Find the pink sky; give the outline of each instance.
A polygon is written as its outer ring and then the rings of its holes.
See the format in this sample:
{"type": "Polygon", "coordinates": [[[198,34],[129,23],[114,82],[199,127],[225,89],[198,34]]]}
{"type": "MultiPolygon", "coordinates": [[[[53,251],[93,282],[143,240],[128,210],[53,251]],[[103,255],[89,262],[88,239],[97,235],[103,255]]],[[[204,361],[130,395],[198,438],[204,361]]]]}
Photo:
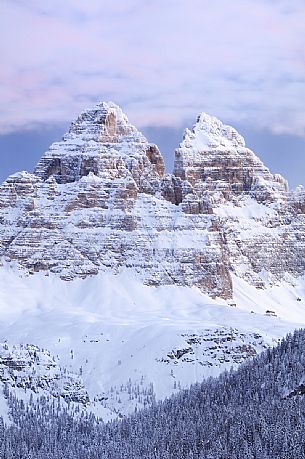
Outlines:
{"type": "Polygon", "coordinates": [[[258,129],[266,128],[273,132],[305,135],[305,115],[304,111],[305,89],[305,4],[303,0],[187,0],[126,0],[122,2],[70,0],[2,0],[0,20],[1,48],[0,87],[0,133],[14,132],[44,124],[51,125],[69,121],[83,109],[101,100],[112,100],[122,106],[133,123],[140,127],[150,125],[181,126],[185,120],[195,119],[199,112],[206,111],[225,120],[246,123],[258,129]]]}

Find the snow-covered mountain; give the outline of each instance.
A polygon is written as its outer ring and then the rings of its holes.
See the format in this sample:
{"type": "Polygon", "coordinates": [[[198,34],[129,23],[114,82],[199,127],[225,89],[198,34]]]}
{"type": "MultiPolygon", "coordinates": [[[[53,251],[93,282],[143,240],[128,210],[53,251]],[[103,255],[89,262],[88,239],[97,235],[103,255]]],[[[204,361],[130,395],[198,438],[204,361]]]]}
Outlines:
{"type": "Polygon", "coordinates": [[[69,403],[76,403],[105,417],[114,416],[148,404],[206,376],[218,374],[223,368],[237,365],[275,342],[287,332],[305,323],[305,191],[301,188],[289,192],[287,183],[280,175],[272,175],[255,154],[245,146],[244,140],[233,128],[206,114],[200,115],[192,131],[187,129],[176,153],[173,174],[165,174],[162,154],[128,120],[119,107],[112,103],[102,103],[80,115],[60,142],[54,143],[38,163],[33,174],[22,172],[11,176],[0,186],[0,342],[4,342],[0,356],[0,381],[14,389],[20,397],[30,396],[29,376],[38,387],[37,392],[60,396],[69,403]],[[34,347],[42,358],[43,372],[34,357],[34,347]],[[11,368],[6,362],[15,362],[11,368]]]}

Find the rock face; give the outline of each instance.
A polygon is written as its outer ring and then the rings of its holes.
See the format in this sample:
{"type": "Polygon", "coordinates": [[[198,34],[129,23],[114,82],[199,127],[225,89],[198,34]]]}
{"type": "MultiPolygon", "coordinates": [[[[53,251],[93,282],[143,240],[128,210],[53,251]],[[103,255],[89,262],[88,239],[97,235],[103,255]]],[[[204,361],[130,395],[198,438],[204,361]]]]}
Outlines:
{"type": "Polygon", "coordinates": [[[185,346],[182,348],[176,348],[167,353],[166,357],[162,357],[159,361],[168,364],[172,363],[176,365],[180,363],[197,363],[204,367],[220,366],[224,364],[229,364],[233,365],[242,363],[247,359],[256,355],[264,349],[268,348],[268,345],[263,341],[262,336],[258,333],[253,333],[247,334],[241,333],[236,329],[230,329],[223,327],[222,329],[208,330],[204,330],[201,334],[191,333],[183,334],[182,337],[185,341],[185,346]]]}
{"type": "Polygon", "coordinates": [[[215,193],[217,190],[226,201],[242,194],[247,194],[262,202],[269,200],[274,200],[275,193],[287,192],[288,188],[287,182],[279,175],[273,176],[260,160],[252,151],[245,147],[245,142],[243,138],[234,128],[224,125],[216,118],[203,113],[198,118],[197,122],[192,131],[185,129],[183,140],[176,152],[174,171],[175,176],[188,181],[193,188],[193,192],[200,200],[204,200],[209,196],[215,200],[215,193]]]}
{"type": "Polygon", "coordinates": [[[188,286],[196,286],[213,297],[231,298],[233,293],[232,272],[259,288],[282,279],[289,274],[296,277],[305,273],[305,192],[301,188],[292,193],[288,191],[287,183],[280,175],[272,175],[252,151],[245,147],[244,139],[233,128],[206,114],[200,115],[192,131],[186,129],[182,143],[176,151],[174,173],[165,175],[163,159],[157,147],[151,144],[128,120],[119,107],[112,103],[102,103],[80,115],[60,142],[54,143],[37,164],[34,174],[23,172],[11,176],[0,186],[0,254],[5,263],[14,263],[30,275],[38,271],[55,273],[65,280],[92,275],[108,270],[115,273],[130,267],[148,285],[174,284],[188,286]]]}
{"type": "Polygon", "coordinates": [[[0,382],[5,384],[8,389],[17,388],[25,390],[29,389],[37,393],[42,391],[50,394],[54,397],[61,397],[65,400],[85,404],[89,402],[89,397],[79,376],[63,370],[49,352],[34,345],[28,345],[10,346],[6,343],[0,343],[0,382]]]}
{"type": "MultiPolygon", "coordinates": [[[[127,118],[119,107],[112,103],[101,103],[91,110],[85,111],[71,125],[70,129],[61,142],[54,143],[38,163],[34,173],[44,181],[53,176],[57,183],[61,184],[74,182],[91,173],[99,177],[112,180],[129,178],[140,192],[154,194],[157,190],[160,177],[164,175],[164,161],[157,147],[148,143],[146,139],[134,126],[130,125],[127,118]]],[[[112,183],[108,183],[111,189],[112,183]]]]}

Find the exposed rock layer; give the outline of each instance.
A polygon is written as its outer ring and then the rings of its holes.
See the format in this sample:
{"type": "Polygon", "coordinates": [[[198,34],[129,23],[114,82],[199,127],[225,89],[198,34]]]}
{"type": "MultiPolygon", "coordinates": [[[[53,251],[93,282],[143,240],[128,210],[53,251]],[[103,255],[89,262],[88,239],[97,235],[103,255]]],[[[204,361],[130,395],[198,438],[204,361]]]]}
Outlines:
{"type": "Polygon", "coordinates": [[[6,343],[0,343],[0,382],[4,383],[7,389],[16,388],[25,390],[29,389],[35,392],[44,391],[49,393],[54,397],[62,397],[67,401],[71,401],[84,404],[89,403],[89,397],[81,379],[78,375],[63,370],[47,350],[38,348],[37,346],[31,345],[10,346],[6,343]]]}
{"type": "Polygon", "coordinates": [[[182,143],[176,152],[174,174],[164,174],[164,161],[158,149],[130,124],[120,108],[111,103],[102,103],[80,115],[61,142],[54,143],[40,160],[33,174],[22,172],[9,177],[0,188],[0,254],[5,262],[15,262],[28,273],[40,271],[56,273],[66,280],[95,274],[104,270],[118,271],[124,268],[133,268],[145,283],[151,285],[172,284],[196,286],[214,297],[230,298],[232,294],[232,272],[258,287],[279,281],[289,274],[297,276],[305,273],[305,192],[301,189],[289,193],[286,181],[279,175],[274,176],[245,144],[244,139],[232,128],[205,114],[200,115],[192,131],[186,129],[182,143]]]}

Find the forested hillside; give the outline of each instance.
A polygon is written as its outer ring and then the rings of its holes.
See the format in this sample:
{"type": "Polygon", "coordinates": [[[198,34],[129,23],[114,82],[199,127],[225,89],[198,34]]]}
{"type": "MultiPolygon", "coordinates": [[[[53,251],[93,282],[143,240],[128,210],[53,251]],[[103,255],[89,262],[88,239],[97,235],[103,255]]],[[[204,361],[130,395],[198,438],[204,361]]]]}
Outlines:
{"type": "Polygon", "coordinates": [[[222,374],[219,378],[208,380],[146,410],[136,413],[132,416],[105,425],[92,416],[85,416],[76,412],[62,410],[56,399],[50,400],[42,399],[39,406],[32,403],[26,405],[8,394],[14,425],[6,427],[1,422],[0,437],[1,458],[64,459],[70,458],[77,459],[154,458],[171,459],[190,458],[207,459],[246,459],[250,458],[265,459],[297,459],[305,457],[305,387],[304,383],[305,365],[305,331],[301,330],[287,336],[275,349],[269,349],[251,362],[244,364],[236,371],[222,374]]]}

